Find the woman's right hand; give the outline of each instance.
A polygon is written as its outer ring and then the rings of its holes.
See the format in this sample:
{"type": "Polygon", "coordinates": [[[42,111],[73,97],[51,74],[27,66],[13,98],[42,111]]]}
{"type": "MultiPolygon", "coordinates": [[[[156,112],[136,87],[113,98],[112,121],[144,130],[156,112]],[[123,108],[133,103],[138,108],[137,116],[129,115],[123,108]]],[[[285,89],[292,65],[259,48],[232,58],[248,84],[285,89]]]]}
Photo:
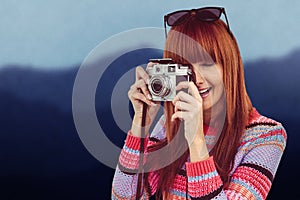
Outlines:
{"type": "MultiPolygon", "coordinates": [[[[131,129],[131,132],[134,136],[141,137],[141,127],[143,112],[143,108],[144,102],[147,106],[147,111],[145,123],[145,133],[148,134],[149,130],[150,127],[159,109],[159,106],[160,102],[155,102],[151,100],[151,95],[149,91],[147,86],[150,78],[146,71],[141,67],[139,65],[136,69],[136,78],[135,82],[130,88],[128,92],[128,96],[132,104],[134,111],[134,116],[131,129]]],[[[154,64],[154,63],[150,62],[147,67],[154,64]]]]}

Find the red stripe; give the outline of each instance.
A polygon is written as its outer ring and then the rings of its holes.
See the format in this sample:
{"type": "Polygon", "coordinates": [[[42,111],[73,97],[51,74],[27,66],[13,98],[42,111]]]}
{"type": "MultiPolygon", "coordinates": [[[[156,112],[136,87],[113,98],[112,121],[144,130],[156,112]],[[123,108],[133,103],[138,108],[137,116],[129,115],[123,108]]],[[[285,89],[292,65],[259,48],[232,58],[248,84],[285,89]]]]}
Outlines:
{"type": "MultiPolygon", "coordinates": [[[[126,139],[125,144],[128,148],[135,150],[139,150],[140,148],[140,138],[138,137],[133,136],[131,133],[131,131],[129,131],[126,139]]],[[[148,138],[145,138],[144,143],[145,148],[148,142],[148,138]]]]}
{"type": "Polygon", "coordinates": [[[286,138],[286,134],[282,133],[285,132],[281,129],[277,129],[279,130],[274,130],[269,132],[269,133],[266,134],[262,133],[258,138],[254,138],[250,140],[244,141],[246,142],[241,142],[241,145],[240,146],[246,145],[245,144],[250,142],[250,143],[258,139],[259,137],[260,139],[265,138],[271,136],[282,135],[286,141],[287,136],[286,138]]]}
{"type": "Polygon", "coordinates": [[[238,167],[232,178],[240,180],[248,184],[252,187],[256,189],[255,190],[259,192],[261,196],[265,199],[270,189],[271,185],[271,181],[263,174],[257,170],[254,169],[249,167],[244,166],[242,167],[238,167]]]}
{"type": "Polygon", "coordinates": [[[186,165],[187,176],[189,177],[193,177],[198,176],[212,172],[214,172],[216,169],[213,158],[213,156],[211,156],[207,159],[202,161],[196,162],[187,162],[186,165]]]}

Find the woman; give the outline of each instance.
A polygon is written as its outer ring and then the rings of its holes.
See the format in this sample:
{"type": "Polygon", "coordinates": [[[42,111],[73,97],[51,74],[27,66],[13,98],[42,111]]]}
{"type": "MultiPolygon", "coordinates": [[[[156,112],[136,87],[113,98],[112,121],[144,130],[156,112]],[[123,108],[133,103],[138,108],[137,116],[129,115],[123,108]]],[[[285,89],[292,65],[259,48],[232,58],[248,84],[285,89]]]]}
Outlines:
{"type": "MultiPolygon", "coordinates": [[[[189,65],[192,71],[192,82],[182,81],[175,87],[178,92],[173,101],[164,102],[164,115],[157,124],[149,137],[145,138],[145,156],[141,157],[140,148],[142,130],[141,126],[143,113],[143,104],[147,104],[146,125],[143,130],[147,134],[159,107],[157,102],[152,101],[147,85],[150,76],[140,67],[136,67],[136,81],[131,87],[128,94],[135,112],[131,129],[128,133],[115,174],[112,187],[112,199],[149,199],[152,195],[159,199],[266,199],[286,144],[286,132],[280,123],[259,114],[252,105],[245,87],[243,65],[237,43],[229,28],[227,18],[224,9],[208,7],[186,11],[177,11],[165,16],[165,22],[172,27],[167,37],[164,54],[164,58],[171,58],[174,62],[189,65]],[[141,189],[139,190],[138,174],[139,164],[141,160],[145,169],[141,189]],[[166,147],[173,142],[176,143],[165,154],[153,156],[151,153],[166,147]],[[219,19],[223,12],[225,14],[227,25],[219,19]],[[179,148],[183,153],[177,154],[179,148]],[[182,89],[188,89],[188,91],[179,91],[182,89]],[[171,162],[162,164],[166,160],[171,162]]],[[[153,65],[156,63],[149,63],[148,67],[153,65]]]]}

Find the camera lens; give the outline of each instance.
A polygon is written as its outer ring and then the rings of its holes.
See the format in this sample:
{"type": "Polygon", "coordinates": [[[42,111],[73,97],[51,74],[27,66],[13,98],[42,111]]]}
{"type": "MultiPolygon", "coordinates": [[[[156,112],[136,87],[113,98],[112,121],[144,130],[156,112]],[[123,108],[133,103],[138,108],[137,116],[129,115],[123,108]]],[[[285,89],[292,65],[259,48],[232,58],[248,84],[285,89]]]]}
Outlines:
{"type": "Polygon", "coordinates": [[[156,93],[160,93],[162,89],[163,85],[162,87],[162,82],[160,80],[156,79],[152,84],[153,85],[151,85],[154,92],[156,93]]]}
{"type": "Polygon", "coordinates": [[[156,96],[158,96],[162,98],[166,97],[170,92],[171,86],[169,78],[165,76],[161,75],[156,75],[158,76],[152,76],[149,82],[150,88],[149,88],[151,93],[156,96]]]}

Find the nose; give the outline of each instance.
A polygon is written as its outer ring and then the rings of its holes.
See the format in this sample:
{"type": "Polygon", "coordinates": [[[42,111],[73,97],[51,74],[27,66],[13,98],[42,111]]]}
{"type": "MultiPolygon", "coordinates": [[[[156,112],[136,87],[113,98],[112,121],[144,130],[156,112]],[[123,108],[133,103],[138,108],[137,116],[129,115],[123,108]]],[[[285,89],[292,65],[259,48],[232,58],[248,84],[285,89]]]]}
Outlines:
{"type": "Polygon", "coordinates": [[[201,74],[199,67],[198,67],[194,65],[193,65],[192,69],[193,73],[193,77],[194,75],[193,80],[196,85],[204,84],[203,83],[205,82],[205,78],[204,77],[202,72],[201,74]]]}

